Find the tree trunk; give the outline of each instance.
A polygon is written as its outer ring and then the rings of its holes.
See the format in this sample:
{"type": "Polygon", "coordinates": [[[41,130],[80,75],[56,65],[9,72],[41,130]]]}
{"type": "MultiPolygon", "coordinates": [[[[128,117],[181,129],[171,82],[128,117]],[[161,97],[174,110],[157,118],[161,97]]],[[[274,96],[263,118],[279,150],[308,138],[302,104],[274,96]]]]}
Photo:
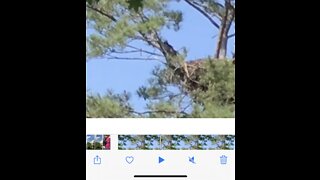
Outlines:
{"type": "Polygon", "coordinates": [[[225,59],[227,54],[227,43],[228,39],[227,34],[228,32],[225,30],[224,30],[222,36],[221,34],[220,45],[219,49],[220,48],[218,51],[220,52],[217,52],[218,56],[217,58],[220,59],[225,59]]]}
{"type": "Polygon", "coordinates": [[[222,18],[218,39],[215,55],[215,58],[218,59],[225,59],[227,54],[228,35],[229,31],[233,21],[234,16],[234,12],[230,6],[230,2],[227,0],[225,2],[225,13],[223,17],[222,18]]]}

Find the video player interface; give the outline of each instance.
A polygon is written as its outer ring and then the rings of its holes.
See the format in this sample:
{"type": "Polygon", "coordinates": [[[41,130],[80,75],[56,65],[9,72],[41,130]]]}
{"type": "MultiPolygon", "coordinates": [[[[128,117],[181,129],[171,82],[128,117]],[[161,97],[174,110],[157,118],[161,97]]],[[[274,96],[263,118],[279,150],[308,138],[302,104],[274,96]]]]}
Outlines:
{"type": "MultiPolygon", "coordinates": [[[[235,137],[234,132],[233,119],[209,119],[203,120],[202,124],[214,126],[217,128],[206,128],[199,124],[192,127],[197,128],[192,130],[190,125],[183,125],[181,119],[150,119],[146,125],[141,126],[137,123],[146,123],[146,119],[99,119],[93,120],[87,120],[87,135],[86,139],[87,157],[87,180],[114,179],[119,180],[142,179],[175,179],[179,178],[195,180],[204,179],[212,179],[235,180],[235,137]],[[173,127],[153,128],[147,128],[148,125],[161,122],[171,122],[173,127]],[[128,128],[121,125],[128,123],[126,125],[137,124],[128,128]],[[153,130],[158,133],[145,134],[153,130]],[[123,134],[124,130],[129,133],[123,134]],[[123,127],[115,128],[119,125],[123,127]],[[184,133],[176,133],[180,131],[184,133]]],[[[193,119],[185,120],[187,122],[193,119]]]]}

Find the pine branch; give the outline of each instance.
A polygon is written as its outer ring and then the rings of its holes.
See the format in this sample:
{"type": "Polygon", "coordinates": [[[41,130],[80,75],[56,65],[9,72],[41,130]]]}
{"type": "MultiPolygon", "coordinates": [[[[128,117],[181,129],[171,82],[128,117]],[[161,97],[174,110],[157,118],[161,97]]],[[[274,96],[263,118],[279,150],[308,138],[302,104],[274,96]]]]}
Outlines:
{"type": "MultiPolygon", "coordinates": [[[[153,30],[148,33],[148,34],[140,32],[139,32],[147,43],[152,46],[161,51],[170,66],[170,57],[173,57],[178,55],[178,53],[167,41],[163,41],[157,31],[153,30]]],[[[150,20],[149,19],[149,18],[144,15],[145,14],[139,13],[138,14],[139,16],[144,23],[150,20]]]]}
{"type": "Polygon", "coordinates": [[[106,16],[107,17],[112,20],[112,21],[117,22],[116,18],[113,18],[115,17],[105,12],[103,12],[103,11],[88,5],[86,5],[86,7],[95,11],[101,14],[102,15],[106,16]]]}
{"type": "MultiPolygon", "coordinates": [[[[164,56],[168,63],[170,57],[176,56],[178,53],[167,41],[163,41],[155,30],[152,30],[152,31],[148,33],[144,33],[140,31],[139,30],[139,34],[143,37],[137,37],[134,39],[140,39],[146,42],[153,47],[161,51],[163,55],[158,54],[145,51],[144,52],[149,54],[163,57],[164,56]]],[[[116,18],[113,17],[113,16],[94,7],[87,5],[87,8],[89,8],[107,17],[112,20],[112,21],[117,22],[116,18]]],[[[125,58],[115,57],[111,57],[111,59],[133,60],[157,60],[159,59],[149,58],[125,58]]],[[[149,21],[148,17],[147,17],[139,11],[138,15],[140,18],[142,22],[144,22],[149,21]]]]}

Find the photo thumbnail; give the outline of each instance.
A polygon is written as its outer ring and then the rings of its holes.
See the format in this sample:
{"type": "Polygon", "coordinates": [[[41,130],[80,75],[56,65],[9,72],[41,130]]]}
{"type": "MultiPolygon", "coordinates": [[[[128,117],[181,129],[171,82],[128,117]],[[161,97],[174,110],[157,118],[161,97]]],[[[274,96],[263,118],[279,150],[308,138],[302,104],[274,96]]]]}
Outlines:
{"type": "Polygon", "coordinates": [[[95,135],[93,134],[89,134],[91,135],[87,135],[86,145],[86,149],[89,150],[110,150],[111,140],[110,135],[105,135],[99,134],[95,135]]]}

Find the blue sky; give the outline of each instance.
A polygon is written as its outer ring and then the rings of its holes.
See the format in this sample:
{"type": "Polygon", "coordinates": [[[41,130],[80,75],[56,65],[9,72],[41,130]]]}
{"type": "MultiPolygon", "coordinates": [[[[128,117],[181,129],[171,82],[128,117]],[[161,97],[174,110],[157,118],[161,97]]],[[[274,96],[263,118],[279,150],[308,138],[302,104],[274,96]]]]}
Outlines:
{"type": "Polygon", "coordinates": [[[93,141],[93,140],[97,142],[101,142],[103,139],[103,135],[87,135],[87,142],[89,142],[93,141]]]}
{"type": "MultiPolygon", "coordinates": [[[[121,93],[125,91],[129,92],[132,96],[131,101],[130,102],[137,111],[144,111],[146,101],[145,101],[137,96],[136,91],[141,85],[147,85],[147,81],[151,76],[151,72],[155,66],[162,64],[157,61],[141,61],[119,60],[96,59],[92,59],[86,63],[87,69],[87,74],[86,85],[89,92],[103,94],[109,89],[113,90],[116,93],[121,93]]],[[[218,33],[217,29],[214,28],[206,18],[183,1],[177,2],[174,1],[170,3],[170,8],[180,10],[183,12],[183,20],[181,28],[178,32],[164,29],[161,33],[173,46],[177,51],[183,47],[187,47],[188,52],[187,60],[191,60],[210,56],[213,56],[216,42],[216,37],[214,38],[218,33]]],[[[228,54],[230,55],[232,50],[234,49],[234,38],[230,38],[228,45],[228,54]]],[[[140,43],[133,44],[144,49],[149,49],[144,44],[140,43]]],[[[233,33],[233,27],[230,33],[233,33]]]]}

